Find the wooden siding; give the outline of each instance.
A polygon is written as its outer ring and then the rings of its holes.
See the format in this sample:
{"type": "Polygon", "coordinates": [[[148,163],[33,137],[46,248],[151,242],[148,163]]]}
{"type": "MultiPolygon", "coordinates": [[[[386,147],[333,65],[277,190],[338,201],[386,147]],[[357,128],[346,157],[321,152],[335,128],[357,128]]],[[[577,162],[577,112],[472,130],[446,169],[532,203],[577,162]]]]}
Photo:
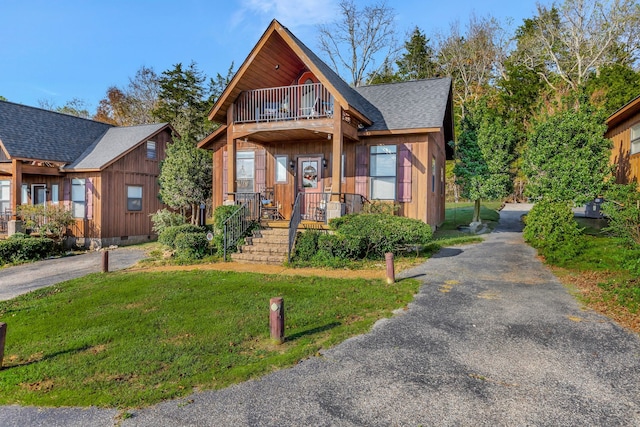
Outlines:
{"type": "MultiPolygon", "coordinates": [[[[356,183],[356,146],[364,147],[368,156],[370,145],[411,145],[411,179],[406,181],[411,184],[411,197],[405,202],[399,203],[400,207],[399,215],[422,220],[434,226],[440,225],[444,220],[444,193],[440,181],[445,165],[444,137],[442,133],[410,134],[381,136],[362,138],[361,142],[345,141],[343,148],[345,156],[345,169],[342,193],[359,193],[363,187],[366,191],[364,196],[369,198],[369,188],[368,167],[365,180],[358,185],[356,183]],[[432,157],[436,159],[436,178],[435,191],[432,191],[432,157]]],[[[274,188],[274,200],[281,205],[281,213],[289,219],[297,190],[296,186],[295,171],[288,167],[289,161],[297,162],[298,157],[316,155],[327,160],[327,167],[321,171],[320,188],[327,188],[331,185],[333,177],[332,164],[332,141],[324,138],[315,140],[293,141],[267,143],[245,142],[241,140],[236,142],[236,151],[249,150],[257,151],[264,149],[266,153],[266,165],[265,186],[274,188]],[[275,156],[287,155],[287,182],[275,183],[275,156]]],[[[213,164],[213,208],[224,203],[226,196],[222,185],[226,171],[224,166],[226,153],[226,144],[218,144],[214,147],[213,164]]]]}
{"type": "Polygon", "coordinates": [[[612,164],[617,165],[615,175],[617,183],[624,183],[637,182],[640,177],[640,153],[630,155],[631,139],[631,128],[640,122],[640,110],[625,120],[620,122],[615,126],[610,128],[604,136],[611,140],[613,144],[610,160],[612,164]]]}

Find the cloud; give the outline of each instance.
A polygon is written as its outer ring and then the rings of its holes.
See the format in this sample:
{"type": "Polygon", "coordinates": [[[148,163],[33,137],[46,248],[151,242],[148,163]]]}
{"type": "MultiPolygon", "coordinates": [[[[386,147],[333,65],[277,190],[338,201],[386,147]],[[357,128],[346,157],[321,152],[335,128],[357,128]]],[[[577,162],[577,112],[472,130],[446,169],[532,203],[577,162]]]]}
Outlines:
{"type": "Polygon", "coordinates": [[[295,28],[309,26],[313,26],[334,20],[338,14],[338,9],[337,0],[241,0],[242,8],[233,15],[231,23],[232,27],[238,25],[247,18],[247,15],[256,15],[262,18],[277,19],[284,25],[290,28],[295,28]]]}

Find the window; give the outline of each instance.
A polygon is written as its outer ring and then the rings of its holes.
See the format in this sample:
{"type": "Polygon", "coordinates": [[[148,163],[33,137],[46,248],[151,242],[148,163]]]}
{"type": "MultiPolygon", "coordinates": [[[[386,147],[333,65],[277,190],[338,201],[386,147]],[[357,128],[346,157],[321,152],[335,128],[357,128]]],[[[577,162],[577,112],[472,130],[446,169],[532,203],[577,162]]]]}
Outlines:
{"type": "Polygon", "coordinates": [[[157,159],[156,142],[154,141],[147,141],[146,145],[147,153],[147,159],[151,159],[153,160],[157,159]]]}
{"type": "Polygon", "coordinates": [[[11,181],[7,180],[0,180],[0,214],[3,214],[11,209],[10,200],[10,185],[11,181]]]}
{"type": "Polygon", "coordinates": [[[255,153],[252,151],[238,151],[236,157],[236,174],[237,192],[254,192],[255,168],[255,153]]]}
{"type": "Polygon", "coordinates": [[[630,154],[635,154],[640,153],[640,123],[637,124],[631,128],[631,137],[630,154]]]}
{"type": "Polygon", "coordinates": [[[21,204],[23,205],[28,204],[29,197],[28,186],[27,184],[22,184],[21,189],[21,204]]]}
{"type": "Polygon", "coordinates": [[[395,200],[396,184],[396,151],[397,149],[395,145],[387,145],[385,146],[372,146],[370,149],[370,164],[371,198],[377,200],[395,200]]]}
{"type": "Polygon", "coordinates": [[[444,193],[445,186],[444,173],[444,169],[442,166],[440,169],[440,192],[442,196],[444,193]]]}
{"type": "Polygon", "coordinates": [[[342,182],[346,182],[345,171],[345,155],[344,152],[341,156],[341,180],[342,182]]]}
{"type": "Polygon", "coordinates": [[[276,155],[275,158],[275,183],[287,183],[287,155],[276,155]]]}
{"type": "Polygon", "coordinates": [[[431,166],[432,174],[432,181],[431,190],[434,194],[435,193],[436,173],[436,160],[435,156],[432,156],[432,162],[431,166]]]}
{"type": "Polygon", "coordinates": [[[142,186],[127,186],[127,211],[142,211],[142,197],[143,191],[142,186]]]}
{"type": "Polygon", "coordinates": [[[59,204],[59,185],[57,184],[52,184],[51,189],[51,203],[55,205],[59,204]]]}
{"type": "Polygon", "coordinates": [[[85,179],[72,179],[71,193],[72,203],[72,212],[74,218],[85,218],[86,197],[85,184],[85,179]]]}

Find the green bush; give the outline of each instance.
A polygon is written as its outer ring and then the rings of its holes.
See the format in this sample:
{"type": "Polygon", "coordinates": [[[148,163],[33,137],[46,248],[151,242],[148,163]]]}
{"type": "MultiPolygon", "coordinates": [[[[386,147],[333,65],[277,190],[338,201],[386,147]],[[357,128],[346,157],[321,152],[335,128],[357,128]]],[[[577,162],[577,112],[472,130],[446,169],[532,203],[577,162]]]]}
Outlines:
{"type": "Polygon", "coordinates": [[[176,249],[175,245],[175,241],[178,234],[187,233],[200,233],[205,230],[201,227],[190,224],[182,224],[184,225],[166,227],[158,236],[158,242],[171,248],[176,249]]]}
{"type": "Polygon", "coordinates": [[[158,235],[164,231],[168,227],[184,225],[186,221],[185,217],[181,214],[170,211],[167,209],[162,209],[151,215],[150,214],[153,225],[153,231],[158,235]]]}
{"type": "Polygon", "coordinates": [[[573,213],[569,204],[565,202],[551,202],[543,200],[535,204],[525,219],[525,226],[523,234],[524,240],[539,251],[539,253],[551,262],[560,264],[575,257],[582,251],[584,244],[582,237],[582,230],[575,221],[573,213]]]}
{"type": "Polygon", "coordinates": [[[432,239],[432,230],[430,226],[422,221],[380,213],[374,214],[352,214],[330,220],[330,225],[334,232],[329,234],[325,234],[314,231],[307,231],[301,234],[297,240],[294,261],[319,265],[341,266],[345,264],[345,260],[382,259],[387,252],[398,253],[403,251],[408,245],[423,245],[429,243],[432,239]]]}
{"type": "MultiPolygon", "coordinates": [[[[214,236],[213,243],[217,250],[217,255],[222,256],[224,252],[223,242],[224,238],[224,232],[223,227],[226,220],[239,209],[239,205],[223,205],[216,207],[213,217],[214,221],[214,236]]],[[[235,251],[235,247],[227,249],[231,251],[235,251]]]]}
{"type": "Polygon", "coordinates": [[[605,195],[605,202],[601,208],[609,220],[609,224],[604,230],[622,239],[630,247],[636,247],[640,245],[640,192],[638,191],[636,182],[628,185],[616,184],[612,185],[605,195]]]}
{"type": "Polygon", "coordinates": [[[61,247],[53,240],[48,238],[38,237],[37,238],[29,237],[21,233],[19,233],[5,240],[0,241],[0,265],[17,262],[30,261],[43,259],[59,253],[61,247]]]}
{"type": "Polygon", "coordinates": [[[176,252],[176,257],[181,260],[191,260],[202,259],[208,254],[210,246],[205,232],[183,232],[177,234],[174,241],[174,245],[176,252]]]}

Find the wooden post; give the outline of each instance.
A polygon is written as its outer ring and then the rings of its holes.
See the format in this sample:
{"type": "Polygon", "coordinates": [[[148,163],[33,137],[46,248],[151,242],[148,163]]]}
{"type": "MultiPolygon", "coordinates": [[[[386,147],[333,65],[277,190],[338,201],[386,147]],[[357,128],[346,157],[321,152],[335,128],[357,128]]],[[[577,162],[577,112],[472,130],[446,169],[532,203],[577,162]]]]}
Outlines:
{"type": "Polygon", "coordinates": [[[105,273],[109,272],[109,252],[110,251],[106,250],[102,252],[102,272],[105,273]]]}
{"type": "Polygon", "coordinates": [[[386,264],[386,274],[387,284],[391,284],[395,283],[394,260],[394,254],[390,252],[385,254],[386,264]]]}
{"type": "Polygon", "coordinates": [[[0,369],[2,369],[3,360],[5,344],[6,335],[7,327],[6,323],[4,323],[0,322],[0,369]]]}
{"type": "Polygon", "coordinates": [[[282,297],[276,297],[270,299],[270,329],[271,339],[278,344],[284,343],[284,302],[282,297]]]}

